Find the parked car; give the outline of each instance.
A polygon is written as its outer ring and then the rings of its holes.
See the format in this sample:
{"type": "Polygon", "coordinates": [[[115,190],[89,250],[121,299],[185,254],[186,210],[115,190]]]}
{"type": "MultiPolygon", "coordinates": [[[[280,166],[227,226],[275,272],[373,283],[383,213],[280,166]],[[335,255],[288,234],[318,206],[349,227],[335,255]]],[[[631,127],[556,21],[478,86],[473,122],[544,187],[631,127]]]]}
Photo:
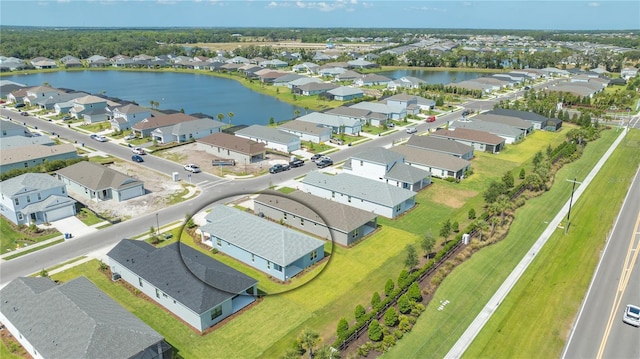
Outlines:
{"type": "Polygon", "coordinates": [[[330,138],[329,142],[334,143],[332,144],[343,145],[344,143],[344,141],[340,139],[334,138],[330,138]]]}
{"type": "Polygon", "coordinates": [[[329,158],[324,157],[321,161],[317,162],[317,167],[319,168],[323,168],[328,167],[333,165],[333,161],[329,158]]]}
{"type": "Polygon", "coordinates": [[[95,139],[100,142],[107,142],[108,140],[108,138],[106,136],[102,135],[97,135],[95,139]]]}
{"type": "Polygon", "coordinates": [[[323,156],[319,154],[314,154],[311,158],[310,160],[313,162],[317,162],[321,160],[323,156]]]}
{"type": "Polygon", "coordinates": [[[291,161],[290,160],[289,166],[293,168],[300,167],[304,165],[304,160],[297,158],[291,161]]]}
{"type": "Polygon", "coordinates": [[[435,122],[436,118],[436,116],[435,116],[431,115],[433,116],[428,116],[427,118],[427,122],[435,122]]]}
{"type": "Polygon", "coordinates": [[[93,134],[91,134],[90,137],[91,138],[95,140],[97,140],[98,136],[99,135],[93,134]]]}
{"type": "Polygon", "coordinates": [[[290,166],[285,164],[276,164],[269,168],[269,173],[273,174],[289,170],[290,168],[290,166]]]}
{"type": "Polygon", "coordinates": [[[28,112],[24,111],[20,113],[22,114],[20,115],[24,116],[28,116],[30,114],[28,112]]]}
{"type": "Polygon", "coordinates": [[[532,88],[530,86],[526,86],[525,85],[524,90],[529,90],[532,88]]]}
{"type": "Polygon", "coordinates": [[[414,127],[409,127],[406,129],[406,133],[411,134],[418,132],[416,131],[418,130],[414,127]]]}
{"type": "Polygon", "coordinates": [[[388,128],[394,128],[395,126],[396,125],[392,122],[388,122],[387,125],[388,128]]]}
{"type": "Polygon", "coordinates": [[[186,164],[185,166],[184,164],[184,169],[187,171],[194,173],[200,173],[201,171],[201,170],[199,166],[195,164],[186,164]]]}
{"type": "Polygon", "coordinates": [[[133,161],[138,162],[144,162],[144,160],[142,156],[138,155],[134,155],[131,157],[133,161]]]}
{"type": "Polygon", "coordinates": [[[15,108],[21,108],[26,106],[27,105],[23,103],[19,103],[15,105],[15,108]]]}
{"type": "Polygon", "coordinates": [[[146,154],[145,149],[140,147],[136,147],[132,149],[133,153],[138,155],[142,155],[146,154]]]}
{"type": "Polygon", "coordinates": [[[465,117],[463,116],[467,116],[472,113],[471,112],[471,111],[466,109],[462,112],[462,116],[465,117]]]}
{"type": "Polygon", "coordinates": [[[640,307],[633,305],[630,304],[626,306],[623,316],[623,322],[624,322],[633,326],[640,327],[640,307]]]}
{"type": "Polygon", "coordinates": [[[64,121],[72,120],[72,117],[68,115],[66,116],[65,116],[61,119],[64,121]]]}
{"type": "Polygon", "coordinates": [[[124,140],[132,140],[136,138],[134,137],[136,137],[134,133],[133,133],[126,135],[124,138],[124,140]]]}

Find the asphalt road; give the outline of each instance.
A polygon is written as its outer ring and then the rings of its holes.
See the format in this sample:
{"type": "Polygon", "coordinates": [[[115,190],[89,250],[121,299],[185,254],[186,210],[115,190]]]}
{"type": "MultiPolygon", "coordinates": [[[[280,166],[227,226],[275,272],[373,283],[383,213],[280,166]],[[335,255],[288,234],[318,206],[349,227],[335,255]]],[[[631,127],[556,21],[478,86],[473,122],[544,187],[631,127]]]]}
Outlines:
{"type": "MultiPolygon", "coordinates": [[[[607,244],[591,284],[564,350],[562,358],[640,358],[640,329],[622,322],[622,315],[626,304],[640,305],[640,229],[640,169],[636,175],[607,244]]],[[[618,180],[613,173],[609,179],[613,181],[618,180]]]]}

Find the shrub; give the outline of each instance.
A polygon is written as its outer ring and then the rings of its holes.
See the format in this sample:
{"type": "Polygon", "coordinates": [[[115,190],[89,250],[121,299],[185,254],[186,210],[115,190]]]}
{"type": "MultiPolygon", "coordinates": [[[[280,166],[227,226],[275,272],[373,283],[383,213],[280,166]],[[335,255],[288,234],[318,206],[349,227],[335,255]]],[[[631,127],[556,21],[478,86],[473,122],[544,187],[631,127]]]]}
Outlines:
{"type": "Polygon", "coordinates": [[[404,333],[403,331],[399,329],[395,329],[393,332],[393,334],[396,338],[397,339],[401,339],[403,337],[404,333]]]}
{"type": "Polygon", "coordinates": [[[475,209],[471,208],[468,212],[468,219],[474,219],[476,218],[476,214],[475,209]]]}
{"type": "Polygon", "coordinates": [[[406,294],[404,294],[399,298],[397,303],[399,312],[403,314],[409,313],[411,310],[411,305],[409,299],[406,294]]]}
{"type": "Polygon", "coordinates": [[[406,316],[401,316],[401,319],[399,320],[398,329],[399,330],[405,333],[410,331],[412,327],[412,325],[409,321],[409,318],[406,316]]]}
{"type": "Polygon", "coordinates": [[[394,283],[392,279],[388,279],[385,285],[385,296],[387,296],[387,297],[392,293],[395,286],[394,283]]]}
{"type": "Polygon", "coordinates": [[[400,273],[397,281],[399,289],[400,288],[404,288],[407,283],[408,274],[409,274],[407,270],[405,269],[403,269],[400,273]]]}
{"type": "Polygon", "coordinates": [[[370,340],[378,342],[378,341],[382,340],[383,336],[382,328],[377,320],[373,319],[370,323],[368,329],[368,335],[370,340]]]}
{"type": "Polygon", "coordinates": [[[366,312],[365,308],[361,305],[360,304],[356,306],[355,311],[355,318],[357,322],[361,322],[362,318],[365,316],[366,312]]]}
{"type": "Polygon", "coordinates": [[[385,325],[389,327],[393,327],[397,325],[398,321],[398,315],[394,307],[390,307],[385,313],[384,318],[385,325]]]}
{"type": "Polygon", "coordinates": [[[376,290],[373,295],[371,300],[371,304],[372,308],[376,308],[380,305],[381,301],[381,298],[378,292],[376,290]]]}
{"type": "Polygon", "coordinates": [[[386,351],[390,348],[396,344],[397,340],[395,336],[393,335],[388,335],[383,337],[383,350],[386,351]]]}
{"type": "Polygon", "coordinates": [[[419,286],[418,286],[417,282],[413,282],[410,286],[407,292],[408,299],[413,301],[418,302],[422,301],[422,298],[419,286]]]}
{"type": "Polygon", "coordinates": [[[343,316],[338,323],[337,328],[337,337],[342,340],[346,339],[348,331],[349,331],[349,326],[347,321],[343,316]]]}

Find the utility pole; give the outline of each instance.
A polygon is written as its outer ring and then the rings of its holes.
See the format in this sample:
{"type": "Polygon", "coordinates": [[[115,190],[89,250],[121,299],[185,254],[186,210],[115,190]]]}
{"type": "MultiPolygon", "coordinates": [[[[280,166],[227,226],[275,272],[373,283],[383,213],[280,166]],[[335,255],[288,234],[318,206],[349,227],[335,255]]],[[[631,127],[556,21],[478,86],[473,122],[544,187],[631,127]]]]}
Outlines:
{"type": "Polygon", "coordinates": [[[156,213],[156,219],[157,225],[156,230],[158,236],[159,234],[159,224],[158,213],[156,213]]]}
{"type": "Polygon", "coordinates": [[[569,206],[567,218],[567,223],[565,227],[565,234],[567,234],[570,224],[570,215],[572,206],[573,198],[574,193],[576,184],[577,183],[581,184],[583,182],[578,182],[574,176],[574,180],[571,180],[567,179],[568,182],[572,182],[573,184],[572,189],[569,206]]]}

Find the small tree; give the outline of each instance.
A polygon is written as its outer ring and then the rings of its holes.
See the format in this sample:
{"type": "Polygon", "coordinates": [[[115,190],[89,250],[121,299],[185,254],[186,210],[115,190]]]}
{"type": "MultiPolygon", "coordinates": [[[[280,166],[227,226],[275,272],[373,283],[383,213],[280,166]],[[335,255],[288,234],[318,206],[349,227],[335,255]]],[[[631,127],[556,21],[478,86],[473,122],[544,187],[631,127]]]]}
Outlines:
{"type": "Polygon", "coordinates": [[[414,300],[412,301],[418,302],[422,301],[422,297],[420,289],[417,282],[413,282],[409,287],[406,294],[407,294],[409,300],[414,300]]]}
{"type": "Polygon", "coordinates": [[[393,327],[397,325],[398,321],[398,315],[394,307],[389,307],[385,313],[384,318],[385,325],[389,327],[393,327]]]}
{"type": "Polygon", "coordinates": [[[421,242],[421,248],[424,252],[424,256],[428,258],[435,245],[435,239],[432,233],[430,231],[426,233],[421,242]]]}
{"type": "Polygon", "coordinates": [[[475,209],[471,208],[468,212],[468,219],[471,219],[472,220],[476,218],[476,214],[475,209]]]}
{"type": "Polygon", "coordinates": [[[507,187],[505,188],[513,188],[514,186],[514,178],[512,173],[510,172],[512,171],[508,171],[503,175],[502,180],[503,184],[507,187]]]}
{"type": "Polygon", "coordinates": [[[219,113],[217,116],[218,120],[221,122],[222,122],[225,116],[223,113],[219,113]]]}
{"type": "Polygon", "coordinates": [[[269,125],[275,125],[275,121],[273,117],[270,117],[269,120],[269,125]]]}
{"type": "Polygon", "coordinates": [[[365,308],[360,304],[358,304],[355,309],[355,318],[357,322],[360,322],[364,316],[365,316],[366,312],[365,308]]]}
{"type": "Polygon", "coordinates": [[[368,335],[370,340],[375,341],[377,342],[382,340],[383,336],[382,328],[381,327],[378,321],[379,320],[373,319],[370,323],[368,327],[368,335]]]}
{"type": "Polygon", "coordinates": [[[338,339],[342,340],[346,339],[347,334],[349,329],[349,326],[347,321],[343,316],[338,323],[337,330],[337,335],[338,339]]]}
{"type": "Polygon", "coordinates": [[[384,292],[387,297],[392,293],[395,286],[393,280],[389,278],[385,284],[385,288],[384,292]]]}
{"type": "Polygon", "coordinates": [[[406,293],[399,297],[397,304],[398,304],[398,309],[400,313],[405,314],[409,313],[411,310],[411,304],[408,297],[406,293]]]}
{"type": "Polygon", "coordinates": [[[405,286],[406,285],[409,273],[408,272],[406,269],[403,269],[400,273],[397,281],[398,287],[401,288],[405,286]]]}
{"type": "Polygon", "coordinates": [[[305,328],[299,337],[300,344],[307,350],[310,359],[314,358],[313,357],[313,351],[316,345],[320,342],[320,338],[319,334],[315,332],[308,328],[305,328]]]}
{"type": "Polygon", "coordinates": [[[521,168],[521,169],[519,173],[519,179],[521,180],[525,179],[526,173],[524,168],[521,168]]]}
{"type": "Polygon", "coordinates": [[[451,223],[449,219],[447,219],[441,228],[440,233],[439,233],[441,238],[442,237],[445,241],[445,243],[447,239],[451,233],[451,223]]]}
{"type": "Polygon", "coordinates": [[[236,115],[232,112],[230,112],[227,114],[229,121],[229,125],[231,128],[232,122],[232,118],[236,115]]]}
{"type": "Polygon", "coordinates": [[[40,272],[40,274],[39,272],[40,277],[49,277],[49,274],[47,270],[43,268],[40,272]]]}
{"type": "Polygon", "coordinates": [[[404,262],[405,266],[405,267],[409,268],[409,270],[413,269],[418,263],[418,257],[414,246],[410,244],[406,246],[406,257],[404,262]]]}
{"type": "Polygon", "coordinates": [[[458,233],[459,231],[459,225],[458,221],[455,221],[453,222],[451,227],[453,232],[458,233]]]}
{"type": "Polygon", "coordinates": [[[376,290],[373,295],[371,301],[371,306],[376,309],[381,302],[381,298],[378,292],[376,290]]]}

